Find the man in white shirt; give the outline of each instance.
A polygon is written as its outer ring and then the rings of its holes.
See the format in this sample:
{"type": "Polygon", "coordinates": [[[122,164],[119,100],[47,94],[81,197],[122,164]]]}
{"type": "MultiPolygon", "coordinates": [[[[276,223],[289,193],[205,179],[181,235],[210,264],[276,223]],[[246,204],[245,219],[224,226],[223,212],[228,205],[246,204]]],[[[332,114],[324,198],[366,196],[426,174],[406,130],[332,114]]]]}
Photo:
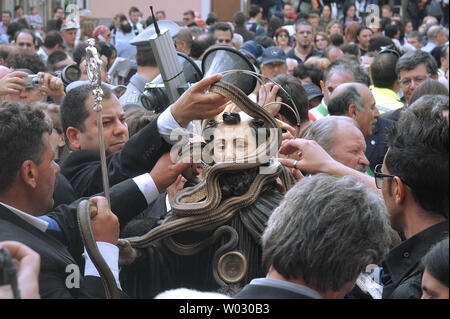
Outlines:
{"type": "Polygon", "coordinates": [[[7,33],[8,27],[11,21],[12,17],[12,15],[10,11],[4,10],[6,11],[2,11],[2,20],[0,23],[0,40],[5,43],[9,43],[9,36],[7,33]]]}
{"type": "Polygon", "coordinates": [[[52,54],[54,52],[58,50],[63,50],[64,48],[64,40],[61,35],[58,31],[51,31],[47,33],[47,34],[44,42],[37,52],[37,53],[42,59],[44,63],[47,63],[48,56],[52,54]]]}
{"type": "Polygon", "coordinates": [[[427,35],[428,43],[421,50],[429,53],[437,46],[443,45],[448,41],[449,33],[448,29],[445,28],[439,25],[431,26],[427,33],[427,35]]]}
{"type": "Polygon", "coordinates": [[[129,18],[128,20],[132,28],[132,32],[134,36],[136,36],[144,30],[142,23],[140,23],[140,10],[134,6],[129,9],[129,18]]]}

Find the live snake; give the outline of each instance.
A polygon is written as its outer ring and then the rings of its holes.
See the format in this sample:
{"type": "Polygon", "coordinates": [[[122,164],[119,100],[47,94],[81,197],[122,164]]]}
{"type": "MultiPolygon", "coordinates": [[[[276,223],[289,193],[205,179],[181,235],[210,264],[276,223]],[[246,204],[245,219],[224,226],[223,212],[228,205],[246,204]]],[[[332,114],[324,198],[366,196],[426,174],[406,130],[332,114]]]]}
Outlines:
{"type": "MultiPolygon", "coordinates": [[[[281,173],[281,165],[274,157],[281,144],[282,137],[281,130],[273,116],[251,100],[238,88],[231,84],[224,82],[216,82],[210,88],[210,92],[219,94],[232,101],[243,111],[252,117],[264,119],[264,127],[270,129],[268,140],[257,148],[256,152],[247,157],[244,162],[227,162],[217,163],[209,169],[203,181],[198,185],[184,189],[175,196],[172,206],[172,215],[165,220],[161,225],[153,229],[145,235],[138,237],[124,238],[135,248],[144,248],[159,240],[164,240],[168,248],[181,255],[192,255],[214,242],[207,239],[195,244],[185,245],[176,242],[172,236],[182,232],[203,229],[207,228],[213,230],[221,225],[231,218],[238,209],[251,205],[257,198],[262,188],[267,182],[275,180],[281,173]],[[239,170],[247,170],[255,167],[266,168],[266,172],[258,174],[248,190],[244,195],[229,198],[222,201],[221,192],[219,182],[219,176],[224,173],[239,170]]],[[[78,209],[79,225],[82,234],[92,233],[90,227],[90,215],[85,212],[89,207],[86,203],[78,209]]],[[[108,297],[114,295],[111,291],[117,290],[117,285],[111,277],[111,272],[103,261],[93,263],[107,269],[98,270],[101,275],[105,274],[107,278],[104,282],[108,297]]],[[[87,250],[92,260],[102,260],[103,258],[96,248],[96,244],[92,236],[84,235],[82,237],[87,250]]]]}

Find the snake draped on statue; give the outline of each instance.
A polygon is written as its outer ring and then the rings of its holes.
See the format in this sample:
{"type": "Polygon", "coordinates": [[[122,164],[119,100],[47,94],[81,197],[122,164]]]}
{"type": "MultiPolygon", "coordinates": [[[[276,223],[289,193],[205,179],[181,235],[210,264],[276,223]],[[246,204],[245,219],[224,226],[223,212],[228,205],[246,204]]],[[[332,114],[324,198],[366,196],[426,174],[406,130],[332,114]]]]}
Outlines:
{"type": "Polygon", "coordinates": [[[284,176],[281,164],[274,158],[281,143],[281,131],[273,117],[262,108],[248,99],[246,95],[234,86],[223,82],[218,82],[211,87],[210,91],[227,97],[253,119],[242,122],[238,113],[224,113],[222,122],[209,121],[203,132],[210,130],[213,134],[203,134],[207,143],[214,146],[211,152],[214,165],[209,166],[203,173],[203,180],[195,186],[186,188],[175,196],[172,206],[172,211],[160,225],[141,237],[126,238],[137,251],[137,257],[133,264],[122,267],[120,277],[122,289],[133,298],[151,298],[163,291],[180,287],[206,291],[218,291],[233,294],[254,278],[265,276],[266,270],[262,264],[262,249],[260,239],[270,215],[283,198],[277,187],[276,178],[284,176]]]}

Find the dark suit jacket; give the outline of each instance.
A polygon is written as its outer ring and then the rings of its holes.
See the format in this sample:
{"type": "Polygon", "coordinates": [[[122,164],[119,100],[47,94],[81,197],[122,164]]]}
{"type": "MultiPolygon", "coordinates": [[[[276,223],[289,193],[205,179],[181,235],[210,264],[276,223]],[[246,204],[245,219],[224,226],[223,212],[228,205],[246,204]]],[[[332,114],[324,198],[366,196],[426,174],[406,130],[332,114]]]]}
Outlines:
{"type": "Polygon", "coordinates": [[[67,298],[105,298],[101,279],[96,277],[86,277],[80,276],[80,289],[68,289],[65,284],[66,278],[71,274],[66,272],[66,267],[77,263],[65,247],[61,243],[48,234],[43,232],[24,221],[2,205],[0,205],[0,241],[9,240],[19,241],[36,251],[41,256],[41,270],[39,276],[39,285],[41,297],[58,299],[67,298]]]}
{"type": "Polygon", "coordinates": [[[383,114],[380,118],[383,118],[391,120],[395,122],[399,120],[399,119],[403,113],[405,107],[402,108],[394,111],[391,111],[383,114]]]}
{"type": "MultiPolygon", "coordinates": [[[[41,255],[41,266],[39,278],[39,285],[41,297],[54,299],[67,298],[105,298],[103,286],[100,278],[88,276],[83,278],[84,266],[81,256],[83,249],[82,239],[79,233],[76,217],[78,201],[68,205],[62,205],[52,212],[40,218],[50,223],[45,233],[26,222],[2,205],[0,205],[0,241],[11,240],[18,241],[28,246],[41,255]],[[75,264],[80,266],[80,289],[67,289],[66,280],[71,273],[66,273],[66,266],[75,264]]],[[[127,180],[111,188],[111,203],[112,211],[118,216],[120,223],[124,224],[134,217],[135,212],[141,212],[147,205],[146,200],[133,181],[127,180]]]]}
{"type": "Polygon", "coordinates": [[[382,164],[386,153],[388,148],[387,143],[387,135],[390,128],[394,123],[393,121],[380,117],[377,121],[372,135],[366,138],[366,150],[365,154],[370,163],[370,167],[373,173],[376,164],[382,164]]]}
{"type": "Polygon", "coordinates": [[[237,294],[232,298],[237,299],[314,299],[310,297],[299,293],[288,290],[270,286],[256,285],[248,284],[237,294]]]}
{"type": "MultiPolygon", "coordinates": [[[[157,121],[156,119],[131,138],[118,153],[112,154],[107,157],[108,172],[110,186],[114,185],[126,179],[150,172],[153,167],[161,156],[170,150],[170,145],[163,140],[158,131],[157,126],[157,121]]],[[[77,197],[89,196],[99,193],[103,191],[102,176],[99,151],[79,150],[70,153],[60,161],[61,173],[67,178],[74,188],[77,197]]]]}
{"type": "Polygon", "coordinates": [[[53,197],[54,201],[54,208],[58,207],[60,205],[65,204],[69,204],[73,202],[77,199],[77,197],[72,186],[65,176],[60,173],[59,172],[56,176],[55,186],[54,191],[53,197]]]}

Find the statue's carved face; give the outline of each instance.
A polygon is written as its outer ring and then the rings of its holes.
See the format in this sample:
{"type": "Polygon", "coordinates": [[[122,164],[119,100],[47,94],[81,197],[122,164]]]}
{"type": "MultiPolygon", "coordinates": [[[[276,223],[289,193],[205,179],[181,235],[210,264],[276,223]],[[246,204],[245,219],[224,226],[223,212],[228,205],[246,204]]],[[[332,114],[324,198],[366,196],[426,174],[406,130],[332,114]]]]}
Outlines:
{"type": "Polygon", "coordinates": [[[230,124],[220,123],[214,130],[214,135],[212,155],[213,160],[217,163],[220,162],[236,161],[244,159],[251,155],[255,154],[257,147],[257,143],[254,131],[254,129],[249,126],[249,122],[245,121],[238,124],[228,125],[230,124]]]}

